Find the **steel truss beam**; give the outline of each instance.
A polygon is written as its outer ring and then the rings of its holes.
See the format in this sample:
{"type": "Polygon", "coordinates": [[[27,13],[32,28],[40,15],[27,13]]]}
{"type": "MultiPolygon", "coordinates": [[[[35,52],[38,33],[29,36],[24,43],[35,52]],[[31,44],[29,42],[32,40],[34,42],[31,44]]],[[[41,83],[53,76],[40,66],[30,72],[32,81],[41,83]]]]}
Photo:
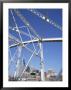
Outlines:
{"type": "Polygon", "coordinates": [[[25,44],[30,43],[34,42],[32,43],[42,42],[62,42],[62,38],[43,38],[41,39],[36,39],[25,41],[20,44],[21,43],[10,45],[9,47],[11,48],[16,46],[25,44]]]}
{"type": "Polygon", "coordinates": [[[46,16],[34,9],[26,9],[28,10],[33,13],[33,14],[37,16],[43,20],[49,23],[55,27],[61,30],[62,30],[62,27],[52,20],[47,16],[46,16]]]}
{"type": "MultiPolygon", "coordinates": [[[[25,35],[29,37],[29,36],[26,32],[19,30],[19,32],[23,35],[25,35]]],[[[13,28],[11,28],[9,29],[18,33],[18,31],[17,30],[13,30],[13,28]]],[[[36,38],[32,35],[31,33],[32,38],[36,38]]],[[[26,28],[27,28],[27,27],[26,26],[26,28]]]]}
{"type": "Polygon", "coordinates": [[[34,29],[26,19],[18,10],[14,10],[17,16],[22,20],[25,25],[25,26],[29,28],[29,30],[33,32],[38,39],[39,37],[39,36],[34,29]]]}

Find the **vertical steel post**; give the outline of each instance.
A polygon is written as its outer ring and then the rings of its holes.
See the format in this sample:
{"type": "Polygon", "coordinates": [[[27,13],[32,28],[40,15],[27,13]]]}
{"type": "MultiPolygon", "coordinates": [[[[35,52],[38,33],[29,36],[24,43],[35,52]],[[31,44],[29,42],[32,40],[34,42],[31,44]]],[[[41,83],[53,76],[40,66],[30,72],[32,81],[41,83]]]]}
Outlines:
{"type": "Polygon", "coordinates": [[[41,81],[45,81],[44,69],[44,65],[43,54],[43,47],[42,42],[39,42],[40,50],[41,61],[40,65],[41,63],[41,81]]]}
{"type": "Polygon", "coordinates": [[[18,57],[17,55],[18,58],[16,68],[15,76],[18,77],[19,77],[21,72],[20,67],[22,70],[21,66],[21,62],[22,64],[21,59],[21,55],[22,47],[20,46],[18,46],[18,57]]]}

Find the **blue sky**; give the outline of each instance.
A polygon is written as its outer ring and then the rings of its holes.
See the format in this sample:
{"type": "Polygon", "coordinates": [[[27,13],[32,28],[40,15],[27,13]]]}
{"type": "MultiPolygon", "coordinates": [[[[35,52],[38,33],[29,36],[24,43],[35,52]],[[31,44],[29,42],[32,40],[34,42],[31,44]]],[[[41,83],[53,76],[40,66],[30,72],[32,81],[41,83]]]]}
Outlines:
{"type": "MultiPolygon", "coordinates": [[[[28,21],[38,34],[39,36],[43,38],[58,37],[62,37],[62,31],[58,29],[52,25],[46,22],[37,16],[35,15],[31,12],[25,9],[20,9],[19,11],[28,21]]],[[[48,69],[52,69],[56,72],[58,73],[61,69],[62,65],[62,42],[44,42],[43,45],[44,59],[44,63],[45,71],[48,71],[48,69]]],[[[37,9],[37,11],[41,12],[43,14],[60,25],[61,27],[62,25],[62,10],[60,9],[37,9]]],[[[39,57],[34,56],[31,61],[30,64],[30,66],[32,66],[37,69],[40,69],[40,61],[39,57]]],[[[27,63],[28,60],[31,55],[32,54],[28,51],[26,50],[28,49],[22,49],[22,52],[21,57],[24,57],[25,62],[27,63]]],[[[20,25],[21,26],[25,25],[16,14],[12,9],[13,13],[13,14],[16,20],[16,22],[19,28],[20,25]]],[[[9,9],[9,26],[11,27],[15,27],[14,21],[13,20],[12,15],[9,9]]],[[[9,33],[13,35],[19,39],[20,40],[18,33],[17,33],[13,31],[9,30],[9,33]]],[[[28,40],[30,40],[30,38],[24,35],[25,36],[21,35],[23,40],[23,41],[28,40]]],[[[13,56],[15,51],[17,47],[13,48],[11,50],[12,57],[13,56]]],[[[10,72],[15,70],[15,64],[13,64],[10,70],[10,72]]],[[[20,29],[22,32],[24,29],[24,32],[28,33],[27,29],[25,28],[20,29]]],[[[26,46],[33,50],[33,48],[32,43],[31,45],[28,45],[26,46]]],[[[37,48],[36,49],[37,52],[39,48],[38,47],[36,43],[34,44],[37,48]]],[[[32,32],[30,33],[33,35],[35,35],[32,32]]],[[[10,44],[12,43],[14,42],[10,42],[10,44]]],[[[15,57],[14,60],[15,61],[16,61],[15,57]]]]}

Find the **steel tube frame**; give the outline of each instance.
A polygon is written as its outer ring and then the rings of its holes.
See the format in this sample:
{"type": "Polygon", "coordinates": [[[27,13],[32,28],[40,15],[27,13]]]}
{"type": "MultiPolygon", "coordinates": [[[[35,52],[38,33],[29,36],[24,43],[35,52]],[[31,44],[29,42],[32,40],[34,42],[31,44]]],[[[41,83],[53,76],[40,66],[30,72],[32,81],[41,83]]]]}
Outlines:
{"type": "MultiPolygon", "coordinates": [[[[36,43],[40,41],[43,42],[62,42],[63,41],[62,38],[44,38],[40,39],[35,39],[22,42],[22,46],[24,44],[31,43],[34,42],[32,43],[36,43]]],[[[16,43],[18,44],[14,44],[9,46],[10,48],[20,45],[20,43],[16,43]]]]}
{"type": "Polygon", "coordinates": [[[39,42],[40,51],[40,55],[41,59],[40,58],[40,63],[41,75],[41,81],[45,81],[44,69],[44,65],[43,52],[43,47],[42,42],[39,42]]]}
{"type": "MultiPolygon", "coordinates": [[[[35,34],[36,38],[34,39],[32,39],[32,36],[30,32],[29,33],[30,39],[32,40],[24,41],[24,43],[20,34],[24,34],[24,33],[25,32],[20,32],[15,20],[15,16],[14,18],[12,10],[11,11],[14,21],[15,25],[17,29],[16,32],[20,33],[19,34],[19,35],[21,42],[17,39],[15,37],[11,36],[9,38],[14,40],[14,41],[18,43],[16,45],[16,43],[9,46],[9,48],[15,47],[16,46],[20,46],[18,51],[19,53],[18,57],[18,61],[19,61],[21,53],[22,47],[25,47],[26,49],[26,46],[23,45],[27,44],[32,43],[34,48],[34,52],[32,52],[32,54],[28,61],[28,63],[27,63],[25,68],[21,74],[20,78],[21,76],[22,78],[22,76],[25,71],[31,60],[35,53],[36,54],[35,50],[36,52],[36,50],[33,43],[39,43],[40,53],[40,60],[41,68],[40,66],[41,70],[41,80],[44,81],[45,81],[44,67],[44,63],[43,52],[43,46],[42,42],[62,42],[62,38],[40,38],[39,36],[30,24],[26,19],[18,10],[14,10],[14,11],[17,15],[19,18],[20,16],[20,18],[26,26],[26,28],[27,26],[29,30],[27,31],[31,31],[35,34]],[[20,47],[21,47],[21,48],[20,49],[20,47]]],[[[48,18],[43,16],[42,14],[43,18],[42,16],[41,18],[46,21],[58,28],[61,29],[61,27],[59,26],[54,22],[49,19],[49,22],[48,19],[48,18]]],[[[38,11],[36,15],[34,12],[35,15],[41,16],[41,12],[40,15],[38,15],[38,11]]],[[[17,64],[18,69],[19,68],[19,64],[17,64]]],[[[26,35],[28,36],[26,33],[25,34],[26,35]]],[[[31,49],[29,49],[29,50],[30,50],[31,49]]],[[[18,62],[17,61],[17,63],[18,63],[18,62]]],[[[16,74],[16,73],[15,72],[15,74],[16,74]]],[[[27,49],[28,49],[28,48],[27,48],[27,49]]]]}

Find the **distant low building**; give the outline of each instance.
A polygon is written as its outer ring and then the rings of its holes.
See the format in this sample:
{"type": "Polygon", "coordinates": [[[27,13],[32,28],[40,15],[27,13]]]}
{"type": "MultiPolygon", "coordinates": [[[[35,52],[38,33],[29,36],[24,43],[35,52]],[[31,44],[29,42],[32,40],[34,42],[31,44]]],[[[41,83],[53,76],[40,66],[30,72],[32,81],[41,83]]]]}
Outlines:
{"type": "Polygon", "coordinates": [[[49,69],[46,76],[47,78],[48,79],[46,80],[53,81],[55,80],[57,75],[56,72],[53,71],[55,70],[49,69]]]}

